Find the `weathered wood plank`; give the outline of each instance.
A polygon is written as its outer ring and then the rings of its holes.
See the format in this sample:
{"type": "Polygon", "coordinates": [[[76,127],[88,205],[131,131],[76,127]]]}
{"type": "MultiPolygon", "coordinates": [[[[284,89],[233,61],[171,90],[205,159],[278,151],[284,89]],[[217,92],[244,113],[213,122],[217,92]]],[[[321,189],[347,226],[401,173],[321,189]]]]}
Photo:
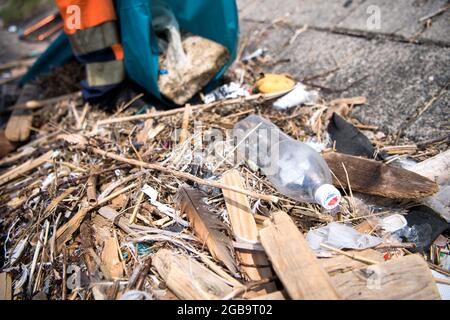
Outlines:
{"type": "MultiPolygon", "coordinates": [[[[253,243],[259,242],[258,235],[258,229],[254,218],[252,214],[249,202],[247,196],[230,190],[222,189],[224,196],[228,214],[229,214],[230,222],[236,240],[247,241],[253,243]]],[[[268,260],[264,252],[257,252],[241,249],[237,249],[236,254],[243,265],[242,270],[250,280],[257,281],[262,279],[269,278],[273,275],[270,267],[258,267],[261,266],[269,266],[268,260]]],[[[224,174],[222,180],[224,184],[244,189],[244,185],[240,173],[236,170],[231,170],[224,174]]],[[[274,284],[268,284],[264,286],[266,293],[276,290],[274,284]]]]}
{"type": "MultiPolygon", "coordinates": [[[[6,137],[13,142],[23,142],[29,139],[32,123],[33,118],[33,114],[31,110],[25,109],[21,109],[17,108],[13,110],[13,111],[8,122],[5,132],[6,137]]],[[[38,90],[37,86],[28,84],[24,86],[17,102],[17,105],[19,105],[36,98],[38,94],[38,90]]]]}
{"type": "Polygon", "coordinates": [[[289,297],[285,291],[277,291],[264,295],[256,296],[256,297],[249,299],[252,300],[285,300],[289,299],[289,297]]]}
{"type": "Polygon", "coordinates": [[[153,258],[152,263],[158,273],[163,279],[170,290],[180,299],[199,300],[206,300],[219,299],[227,295],[233,290],[231,286],[227,285],[225,281],[202,265],[194,259],[180,253],[165,249],[160,249],[153,258]]]}
{"type": "Polygon", "coordinates": [[[344,299],[359,300],[440,300],[440,296],[431,272],[423,258],[418,255],[409,255],[382,263],[374,265],[368,267],[344,273],[339,273],[331,278],[335,286],[344,299]]]}
{"type": "Polygon", "coordinates": [[[10,274],[8,273],[0,273],[0,300],[12,300],[12,279],[10,274]]]}
{"type": "Polygon", "coordinates": [[[260,231],[260,238],[263,246],[272,264],[275,271],[283,284],[288,295],[293,299],[297,299],[318,300],[323,299],[336,300],[340,298],[327,273],[320,265],[305,239],[292,220],[286,213],[280,211],[273,214],[273,221],[266,221],[267,227],[260,231]]]}
{"type": "Polygon", "coordinates": [[[426,197],[438,191],[438,187],[435,182],[419,175],[408,170],[384,164],[381,162],[338,153],[328,153],[323,156],[332,172],[334,173],[333,182],[338,188],[341,184],[345,188],[349,188],[348,184],[346,172],[347,171],[351,189],[354,191],[396,199],[414,199],[426,197]]]}

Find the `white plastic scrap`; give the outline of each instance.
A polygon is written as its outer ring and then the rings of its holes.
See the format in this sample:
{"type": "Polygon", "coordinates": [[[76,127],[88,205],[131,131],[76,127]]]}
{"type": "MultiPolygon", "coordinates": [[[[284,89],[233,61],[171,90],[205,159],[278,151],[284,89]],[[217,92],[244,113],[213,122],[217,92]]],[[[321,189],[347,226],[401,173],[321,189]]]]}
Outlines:
{"type": "Polygon", "coordinates": [[[301,83],[297,83],[293,90],[287,94],[276,101],[273,105],[274,109],[285,110],[303,104],[310,104],[315,103],[318,98],[318,91],[307,91],[305,86],[301,83]]]}
{"type": "Polygon", "coordinates": [[[188,222],[180,218],[176,213],[174,209],[157,201],[158,193],[158,191],[146,184],[145,184],[142,189],[141,191],[149,197],[150,203],[156,207],[160,211],[172,218],[178,223],[184,226],[189,226],[188,222]]]}
{"type": "Polygon", "coordinates": [[[395,215],[392,215],[382,219],[380,225],[386,232],[391,232],[391,233],[396,231],[402,229],[407,226],[407,221],[403,215],[397,214],[393,214],[395,215]]]}
{"type": "Polygon", "coordinates": [[[154,300],[153,296],[146,292],[142,291],[134,290],[132,290],[127,292],[121,296],[120,300],[154,300]]]}
{"type": "Polygon", "coordinates": [[[347,249],[357,249],[359,250],[373,247],[383,243],[380,238],[360,233],[353,229],[354,228],[339,223],[333,222],[328,225],[314,230],[309,231],[306,238],[311,248],[316,252],[320,252],[327,249],[320,247],[322,243],[338,249],[346,248],[347,249]]]}
{"type": "Polygon", "coordinates": [[[313,148],[313,149],[319,153],[331,146],[331,138],[327,132],[325,132],[323,140],[321,142],[315,137],[308,137],[304,143],[308,145],[313,148]]]}
{"type": "Polygon", "coordinates": [[[258,48],[258,49],[251,53],[246,55],[242,58],[242,62],[244,62],[244,63],[257,58],[265,55],[268,51],[267,49],[263,48],[258,48]]]}
{"type": "Polygon", "coordinates": [[[12,267],[21,256],[28,243],[28,237],[23,238],[25,239],[20,240],[11,253],[10,264],[12,267]]]}
{"type": "Polygon", "coordinates": [[[250,95],[248,91],[243,88],[238,84],[234,82],[230,82],[232,83],[226,84],[216,89],[210,93],[206,95],[205,94],[204,101],[206,103],[211,103],[217,101],[229,99],[234,99],[240,97],[245,97],[250,95]]]}

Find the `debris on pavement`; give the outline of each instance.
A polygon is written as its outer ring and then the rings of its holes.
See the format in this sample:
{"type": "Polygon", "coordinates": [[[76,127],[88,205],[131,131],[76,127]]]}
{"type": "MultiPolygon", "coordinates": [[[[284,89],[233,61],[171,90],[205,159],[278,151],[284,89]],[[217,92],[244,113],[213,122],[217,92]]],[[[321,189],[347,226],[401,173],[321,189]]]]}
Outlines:
{"type": "Polygon", "coordinates": [[[336,113],[333,113],[327,128],[327,130],[334,144],[336,151],[347,154],[357,156],[363,156],[372,159],[375,154],[375,149],[370,141],[361,131],[351,124],[347,122],[340,116],[336,113]]]}
{"type": "Polygon", "coordinates": [[[236,83],[235,82],[231,82],[220,87],[216,89],[204,96],[204,103],[211,103],[217,101],[229,99],[235,99],[239,97],[247,97],[251,94],[247,90],[243,88],[236,83]]]}
{"type": "Polygon", "coordinates": [[[181,107],[163,110],[149,99],[144,107],[132,105],[142,94],[111,109],[82,101],[77,77],[84,72],[79,64],[73,61],[2,98],[7,104],[1,111],[11,116],[5,129],[0,130],[0,300],[163,300],[196,299],[212,300],[293,299],[448,299],[449,257],[449,153],[439,141],[420,146],[377,127],[362,123],[353,116],[352,107],[370,108],[366,97],[343,95],[332,100],[285,75],[258,64],[267,50],[259,47],[230,66],[222,84],[199,99],[195,97],[227,64],[232,53],[224,46],[209,39],[180,31],[172,19],[155,21],[161,51],[158,84],[161,94],[181,107]]]}
{"type": "Polygon", "coordinates": [[[261,79],[256,82],[256,86],[259,92],[264,93],[272,93],[289,91],[294,88],[295,82],[292,78],[286,75],[272,74],[264,74],[261,79]]]}
{"type": "Polygon", "coordinates": [[[309,231],[306,238],[311,248],[312,249],[319,252],[327,249],[322,244],[338,249],[346,248],[347,249],[356,249],[361,250],[374,247],[382,243],[382,239],[365,234],[362,234],[356,231],[351,227],[338,223],[333,222],[324,227],[323,227],[309,231]]]}
{"type": "Polygon", "coordinates": [[[312,104],[317,101],[318,95],[317,91],[307,91],[305,86],[301,83],[297,83],[294,89],[290,92],[273,103],[273,108],[280,110],[286,110],[291,108],[303,104],[312,104]]]}

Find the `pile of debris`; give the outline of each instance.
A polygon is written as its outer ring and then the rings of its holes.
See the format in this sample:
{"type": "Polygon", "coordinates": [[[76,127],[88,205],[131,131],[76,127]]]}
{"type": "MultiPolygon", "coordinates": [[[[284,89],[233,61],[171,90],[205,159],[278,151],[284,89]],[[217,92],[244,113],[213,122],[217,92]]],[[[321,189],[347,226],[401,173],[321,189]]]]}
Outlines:
{"type": "Polygon", "coordinates": [[[407,144],[368,125],[361,124],[349,115],[353,106],[367,104],[364,96],[327,101],[285,75],[257,75],[254,59],[246,58],[246,63],[237,62],[225,77],[236,82],[203,97],[206,103],[164,111],[148,107],[137,111],[131,103],[119,105],[113,113],[82,103],[79,92],[38,102],[29,100],[35,85],[26,85],[11,114],[15,122],[7,130],[26,140],[34,130],[31,140],[0,160],[1,246],[0,299],[272,299],[440,299],[448,296],[450,270],[448,220],[449,150],[441,152],[442,142],[434,141],[421,145],[407,144]],[[236,155],[240,141],[234,141],[231,131],[238,121],[256,113],[276,125],[289,136],[305,143],[321,153],[333,175],[333,184],[344,193],[339,205],[330,211],[317,204],[298,201],[281,193],[254,164],[236,155]]]}

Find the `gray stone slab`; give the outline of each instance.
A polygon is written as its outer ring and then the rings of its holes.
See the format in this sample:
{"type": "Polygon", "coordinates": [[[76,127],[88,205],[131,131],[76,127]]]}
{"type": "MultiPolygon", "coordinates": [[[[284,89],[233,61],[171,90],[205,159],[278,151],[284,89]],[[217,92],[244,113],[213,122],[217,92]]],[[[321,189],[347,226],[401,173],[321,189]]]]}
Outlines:
{"type": "Polygon", "coordinates": [[[238,0],[241,18],[256,20],[272,21],[282,19],[290,23],[298,25],[307,24],[311,26],[323,28],[332,28],[341,21],[362,3],[366,0],[353,0],[349,2],[346,0],[329,0],[325,1],[309,0],[285,0],[281,1],[265,0],[238,0]],[[350,5],[345,6],[346,2],[350,5]]]}
{"type": "Polygon", "coordinates": [[[418,39],[424,39],[447,45],[450,45],[450,10],[447,10],[446,12],[432,19],[432,23],[431,27],[425,30],[418,39]]]}
{"type": "MultiPolygon", "coordinates": [[[[289,73],[299,80],[309,76],[316,75],[340,66],[338,71],[322,79],[314,79],[314,84],[336,90],[349,89],[339,92],[322,91],[322,95],[327,98],[349,97],[362,95],[368,97],[368,105],[355,108],[354,114],[361,122],[379,126],[387,133],[395,133],[418,110],[444,87],[450,80],[450,48],[427,45],[420,45],[377,39],[368,39],[314,30],[309,30],[299,35],[295,42],[286,48],[280,48],[294,33],[287,28],[271,28],[264,31],[265,37],[254,37],[255,43],[250,43],[248,48],[267,47],[274,59],[290,59],[289,63],[268,67],[263,71],[270,72],[289,73]]],[[[445,132],[448,119],[448,102],[445,97],[436,102],[436,107],[431,108],[407,130],[408,137],[415,141],[435,137],[440,131],[445,132]]],[[[261,23],[242,22],[242,30],[247,34],[253,34],[263,29],[261,23]]]]}
{"type": "Polygon", "coordinates": [[[405,130],[405,135],[415,141],[421,141],[431,139],[439,138],[450,135],[450,91],[447,91],[443,96],[430,106],[428,110],[425,112],[405,130]]]}
{"type": "Polygon", "coordinates": [[[265,0],[238,0],[241,18],[246,19],[270,22],[277,20],[283,20],[291,24],[300,25],[307,24],[313,28],[326,29],[358,34],[369,34],[394,36],[406,40],[417,37],[417,40],[428,41],[450,45],[449,19],[445,19],[444,15],[435,18],[435,23],[428,29],[424,31],[423,22],[418,21],[423,17],[435,12],[449,3],[445,0],[350,0],[329,0],[325,1],[309,0],[285,0],[281,1],[265,0]],[[380,22],[379,27],[370,23],[373,8],[380,10],[380,22]]]}
{"type": "MultiPolygon", "coordinates": [[[[423,23],[418,20],[423,17],[428,15],[449,4],[446,0],[435,0],[431,1],[419,0],[368,0],[359,6],[343,20],[335,26],[338,28],[343,28],[349,30],[398,36],[409,39],[421,32],[423,28],[423,23]],[[380,22],[379,27],[370,23],[371,14],[379,9],[380,15],[380,22]]],[[[435,33],[433,40],[445,41],[445,37],[441,38],[437,38],[435,33]]],[[[426,39],[426,35],[422,35],[421,38],[426,39]]]]}

